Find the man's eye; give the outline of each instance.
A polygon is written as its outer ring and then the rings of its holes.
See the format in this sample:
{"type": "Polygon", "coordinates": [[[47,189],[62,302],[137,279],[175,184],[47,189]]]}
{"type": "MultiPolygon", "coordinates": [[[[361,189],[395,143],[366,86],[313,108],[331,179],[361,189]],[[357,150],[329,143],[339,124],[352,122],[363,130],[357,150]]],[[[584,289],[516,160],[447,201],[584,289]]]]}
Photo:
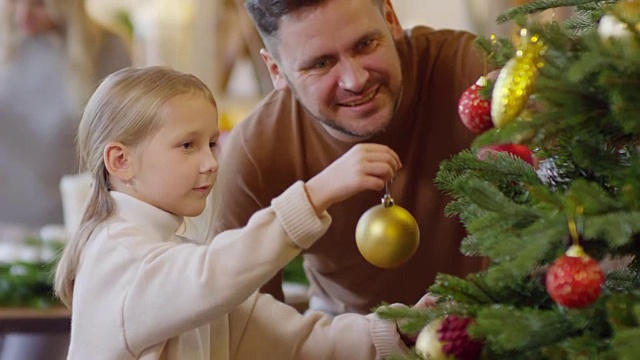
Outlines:
{"type": "Polygon", "coordinates": [[[317,62],[313,65],[314,70],[315,69],[321,69],[325,68],[329,66],[329,61],[327,60],[322,60],[317,62]]]}
{"type": "Polygon", "coordinates": [[[373,47],[375,43],[376,42],[372,39],[367,39],[360,42],[360,43],[358,47],[360,51],[365,51],[373,47]]]}

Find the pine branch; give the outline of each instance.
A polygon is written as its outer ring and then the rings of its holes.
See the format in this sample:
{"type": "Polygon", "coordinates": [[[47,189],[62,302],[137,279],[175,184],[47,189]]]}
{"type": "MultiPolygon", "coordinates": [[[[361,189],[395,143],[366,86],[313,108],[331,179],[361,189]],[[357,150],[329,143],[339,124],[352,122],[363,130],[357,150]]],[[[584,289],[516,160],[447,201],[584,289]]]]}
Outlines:
{"type": "Polygon", "coordinates": [[[506,196],[493,185],[485,181],[474,178],[467,178],[462,181],[456,181],[455,186],[455,193],[468,199],[482,209],[491,212],[500,216],[510,216],[521,219],[524,218],[534,220],[540,216],[534,209],[516,203],[506,196]]]}
{"type": "Polygon", "coordinates": [[[640,354],[640,342],[637,340],[640,339],[640,328],[635,328],[631,329],[622,330],[616,333],[612,339],[611,344],[615,352],[617,359],[626,360],[633,360],[638,359],[638,355],[640,354]]]}
{"type": "Polygon", "coordinates": [[[492,304],[496,302],[487,290],[487,285],[481,286],[484,282],[478,274],[473,274],[469,276],[467,280],[445,274],[438,274],[434,283],[428,290],[433,294],[442,297],[448,301],[456,301],[461,303],[473,305],[482,304],[492,304]]]}
{"type": "Polygon", "coordinates": [[[589,217],[585,222],[586,223],[583,235],[585,239],[604,239],[611,248],[618,248],[628,244],[634,240],[633,235],[640,233],[640,212],[612,212],[601,215],[589,217]]]}
{"type": "Polygon", "coordinates": [[[555,343],[580,330],[585,324],[577,324],[564,314],[560,312],[552,310],[520,309],[512,307],[497,306],[490,308],[485,308],[478,313],[476,320],[468,329],[471,336],[487,340],[487,345],[492,355],[491,358],[501,359],[508,358],[521,358],[529,351],[543,359],[541,348],[555,343]],[[520,355],[514,357],[514,352],[520,355]]]}
{"type": "Polygon", "coordinates": [[[595,28],[595,26],[592,13],[583,11],[581,11],[571,18],[567,20],[565,24],[565,28],[573,34],[577,34],[584,33],[595,28]]]}
{"type": "Polygon", "coordinates": [[[598,8],[603,4],[616,2],[612,0],[539,0],[535,0],[525,4],[508,10],[497,17],[496,21],[499,23],[503,23],[507,21],[512,20],[520,16],[535,14],[546,10],[563,7],[576,6],[581,7],[585,9],[589,6],[594,8],[598,8]]]}
{"type": "Polygon", "coordinates": [[[497,353],[502,353],[508,351],[516,351],[552,343],[563,337],[567,332],[572,330],[565,316],[556,312],[527,309],[520,310],[509,307],[496,307],[483,310],[478,314],[475,324],[468,331],[474,336],[489,340],[490,347],[497,353]]]}
{"type": "Polygon", "coordinates": [[[431,309],[419,309],[411,307],[394,307],[386,305],[382,305],[374,311],[379,317],[383,319],[396,321],[399,325],[401,331],[406,334],[417,334],[421,328],[441,315],[439,312],[431,309]]]}
{"type": "Polygon", "coordinates": [[[516,48],[509,38],[505,38],[497,37],[493,40],[482,36],[480,36],[474,41],[478,48],[486,54],[487,64],[490,68],[496,69],[501,68],[516,54],[516,48]]]}
{"type": "Polygon", "coordinates": [[[580,358],[589,359],[605,359],[602,354],[607,351],[607,344],[602,342],[602,338],[597,334],[590,333],[578,336],[566,339],[557,345],[557,348],[561,350],[564,358],[569,359],[576,359],[580,358]]]}
{"type": "MultiPolygon", "coordinates": [[[[636,329],[639,327],[639,319],[636,313],[637,306],[635,304],[640,300],[637,295],[628,292],[626,293],[614,294],[607,300],[606,307],[608,316],[608,320],[612,327],[615,333],[619,333],[625,330],[636,329]]],[[[631,292],[636,290],[631,288],[631,292]]],[[[636,280],[636,286],[637,284],[637,278],[636,280]]]]}
{"type": "Polygon", "coordinates": [[[380,318],[397,322],[399,329],[405,334],[414,335],[418,334],[421,329],[429,323],[437,319],[442,318],[447,315],[457,315],[463,317],[470,316],[474,316],[478,307],[462,303],[454,303],[450,301],[442,301],[437,304],[429,308],[400,307],[383,305],[374,310],[374,311],[380,318]]]}

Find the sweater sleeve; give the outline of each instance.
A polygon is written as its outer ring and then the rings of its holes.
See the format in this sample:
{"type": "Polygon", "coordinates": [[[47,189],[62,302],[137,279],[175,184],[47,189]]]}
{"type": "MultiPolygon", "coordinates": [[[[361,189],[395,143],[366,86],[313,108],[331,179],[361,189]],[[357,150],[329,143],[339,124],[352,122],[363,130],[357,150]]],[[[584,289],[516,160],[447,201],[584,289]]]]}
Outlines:
{"type": "Polygon", "coordinates": [[[244,301],[264,283],[298,254],[301,249],[309,246],[327,230],[331,219],[325,211],[319,218],[309,202],[302,182],[297,182],[272,202],[271,207],[261,210],[252,217],[246,227],[221,233],[208,245],[165,243],[157,244],[144,256],[126,297],[123,313],[124,325],[127,342],[132,353],[136,355],[149,346],[211,321],[231,311],[244,301]]]}
{"type": "Polygon", "coordinates": [[[312,312],[302,315],[291,307],[276,300],[269,295],[257,293],[230,314],[230,344],[231,358],[238,360],[246,360],[259,358],[279,360],[296,359],[346,360],[375,359],[382,359],[394,354],[400,354],[408,351],[397,332],[395,323],[378,318],[375,314],[363,315],[352,313],[340,315],[332,319],[321,312],[312,312]]]}

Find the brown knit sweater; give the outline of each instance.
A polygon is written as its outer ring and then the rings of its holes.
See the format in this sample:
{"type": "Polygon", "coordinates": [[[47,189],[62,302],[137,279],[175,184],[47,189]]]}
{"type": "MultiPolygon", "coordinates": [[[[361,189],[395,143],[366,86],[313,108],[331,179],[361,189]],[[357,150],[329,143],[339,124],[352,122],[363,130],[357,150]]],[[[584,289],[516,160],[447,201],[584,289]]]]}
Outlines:
{"type": "MultiPolygon", "coordinates": [[[[461,275],[480,269],[481,259],[462,256],[458,247],[465,233],[458,219],[445,217],[444,209],[449,199],[434,187],[433,180],[441,162],[469,146],[473,134],[463,126],[457,115],[457,102],[462,92],[482,75],[483,63],[480,52],[473,45],[474,35],[464,32],[417,27],[406,31],[407,36],[397,43],[403,70],[403,95],[399,109],[386,132],[367,141],[388,145],[398,153],[404,166],[390,188],[395,203],[409,210],[417,220],[421,231],[421,241],[418,251],[408,263],[391,270],[379,269],[365,261],[359,253],[354,238],[356,224],[360,216],[370,207],[379,204],[382,194],[373,192],[362,193],[329,209],[334,221],[327,233],[311,248],[304,252],[305,266],[313,295],[330,304],[332,311],[366,313],[381,302],[414,304],[424,294],[438,272],[461,275]]],[[[272,91],[251,114],[232,131],[223,151],[216,206],[220,209],[214,220],[216,231],[243,226],[254,212],[269,205],[270,200],[296,181],[309,179],[347,151],[353,145],[335,140],[295,99],[291,92],[287,91],[272,91]]]]}

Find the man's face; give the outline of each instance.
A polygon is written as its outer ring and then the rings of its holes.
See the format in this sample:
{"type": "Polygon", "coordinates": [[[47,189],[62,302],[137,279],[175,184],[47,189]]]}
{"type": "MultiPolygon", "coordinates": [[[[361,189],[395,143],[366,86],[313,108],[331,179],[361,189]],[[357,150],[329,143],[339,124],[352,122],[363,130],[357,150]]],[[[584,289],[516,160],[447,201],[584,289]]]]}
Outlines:
{"type": "Polygon", "coordinates": [[[403,32],[390,5],[385,1],[385,9],[382,13],[371,0],[330,0],[320,6],[303,9],[281,18],[278,39],[275,43],[277,55],[263,52],[263,56],[271,74],[276,89],[290,88],[302,105],[314,116],[321,121],[333,136],[344,141],[357,141],[366,139],[383,131],[388,125],[395,111],[401,92],[402,77],[399,59],[394,40],[402,36],[403,32]]]}

